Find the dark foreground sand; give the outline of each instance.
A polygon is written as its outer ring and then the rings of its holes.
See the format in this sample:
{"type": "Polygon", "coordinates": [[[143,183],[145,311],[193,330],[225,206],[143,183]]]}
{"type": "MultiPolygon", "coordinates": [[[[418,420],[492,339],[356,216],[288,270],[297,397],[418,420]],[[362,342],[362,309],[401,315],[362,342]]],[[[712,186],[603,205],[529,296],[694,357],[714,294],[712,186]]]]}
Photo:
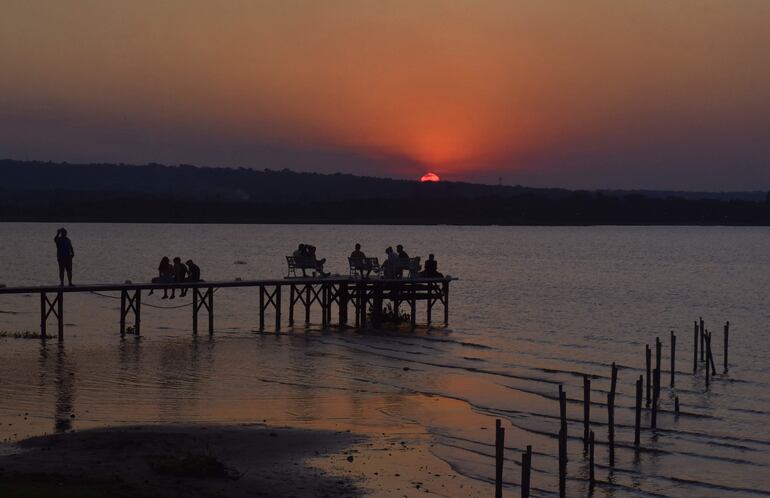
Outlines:
{"type": "Polygon", "coordinates": [[[29,497],[47,496],[88,498],[103,497],[252,497],[256,496],[333,497],[359,496],[363,493],[350,478],[329,474],[310,465],[306,459],[340,452],[364,438],[344,432],[296,429],[279,429],[260,426],[143,426],[93,430],[32,438],[18,443],[18,453],[0,456],[0,496],[29,497]]]}

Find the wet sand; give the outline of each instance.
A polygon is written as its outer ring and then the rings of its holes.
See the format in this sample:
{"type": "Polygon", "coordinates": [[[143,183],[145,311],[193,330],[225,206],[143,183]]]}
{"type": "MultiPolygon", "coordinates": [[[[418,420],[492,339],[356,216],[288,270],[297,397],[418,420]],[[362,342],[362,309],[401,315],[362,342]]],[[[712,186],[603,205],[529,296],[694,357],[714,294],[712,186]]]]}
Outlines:
{"type": "Polygon", "coordinates": [[[253,426],[137,426],[73,432],[27,439],[15,446],[16,453],[0,456],[0,496],[46,496],[53,490],[57,496],[178,497],[313,496],[353,497],[363,494],[353,478],[342,475],[335,475],[308,463],[308,458],[337,456],[347,462],[343,452],[352,445],[362,442],[364,438],[345,432],[321,431],[253,426]]]}

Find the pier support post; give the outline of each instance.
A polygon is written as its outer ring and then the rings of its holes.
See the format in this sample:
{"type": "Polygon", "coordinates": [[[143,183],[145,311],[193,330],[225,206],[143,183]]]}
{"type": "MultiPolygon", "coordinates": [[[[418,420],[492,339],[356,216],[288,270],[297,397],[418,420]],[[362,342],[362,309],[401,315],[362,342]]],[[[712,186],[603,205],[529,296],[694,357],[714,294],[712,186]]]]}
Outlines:
{"type": "Polygon", "coordinates": [[[259,331],[262,332],[264,331],[265,313],[264,314],[265,306],[265,290],[263,285],[259,285],[259,331]]]}
{"type": "Polygon", "coordinates": [[[310,316],[311,294],[311,290],[312,284],[305,284],[305,323],[306,325],[310,323],[310,316]]]}
{"type": "Polygon", "coordinates": [[[63,292],[59,291],[55,293],[55,297],[53,301],[49,300],[47,293],[41,292],[40,296],[41,312],[41,337],[43,341],[46,338],[47,320],[52,313],[57,319],[58,340],[62,342],[64,338],[63,331],[63,292]]]}
{"type": "Polygon", "coordinates": [[[445,281],[443,284],[444,308],[444,326],[448,326],[449,322],[449,282],[445,281]]]}
{"type": "Polygon", "coordinates": [[[295,293],[295,286],[292,284],[289,285],[290,290],[289,303],[289,325],[291,328],[294,324],[294,315],[295,293]]]}
{"type": "Polygon", "coordinates": [[[338,297],[339,301],[338,304],[339,320],[339,324],[340,328],[346,328],[348,320],[348,302],[349,298],[348,291],[348,284],[343,282],[339,284],[338,297]]]}
{"type": "Polygon", "coordinates": [[[526,450],[522,455],[522,468],[521,491],[521,498],[530,498],[531,471],[532,445],[527,445],[526,450]]]}
{"type": "Polygon", "coordinates": [[[700,345],[700,359],[702,363],[705,359],[705,331],[704,322],[701,316],[699,319],[700,345]]]}
{"type": "Polygon", "coordinates": [[[276,287],[274,296],[275,316],[275,331],[279,332],[281,328],[282,296],[282,287],[279,283],[276,287]]]}
{"type": "Polygon", "coordinates": [[[410,313],[411,327],[413,330],[416,326],[416,291],[415,284],[410,284],[410,288],[409,293],[410,297],[409,301],[410,307],[410,313]]]}
{"type": "Polygon", "coordinates": [[[140,317],[141,303],[140,290],[135,290],[132,294],[128,289],[123,289],[121,292],[120,328],[120,336],[125,337],[126,322],[126,318],[129,313],[133,311],[134,313],[134,323],[135,333],[138,337],[140,333],[140,317]]]}
{"type": "Polygon", "coordinates": [[[501,425],[500,419],[496,419],[496,425],[495,438],[496,448],[495,457],[496,461],[495,484],[495,498],[502,498],[503,471],[504,457],[504,435],[505,429],[501,425]]]}
{"type": "Polygon", "coordinates": [[[204,291],[197,287],[193,287],[193,334],[197,335],[198,329],[198,314],[201,308],[206,308],[208,315],[208,321],[209,335],[213,335],[213,322],[214,310],[213,299],[214,289],[210,287],[205,289],[204,291]]]}

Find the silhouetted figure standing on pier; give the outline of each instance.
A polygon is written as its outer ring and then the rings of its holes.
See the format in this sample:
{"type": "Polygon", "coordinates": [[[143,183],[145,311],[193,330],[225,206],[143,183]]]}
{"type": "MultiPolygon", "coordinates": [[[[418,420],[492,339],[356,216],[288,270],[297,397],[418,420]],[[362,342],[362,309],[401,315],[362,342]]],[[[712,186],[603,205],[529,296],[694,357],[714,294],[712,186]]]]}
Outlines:
{"type": "Polygon", "coordinates": [[[57,250],[57,258],[59,269],[60,286],[64,286],[64,274],[66,270],[69,285],[72,286],[72,263],[74,256],[74,250],[71,241],[67,236],[67,230],[61,227],[58,231],[54,239],[57,250]]]}
{"type": "Polygon", "coordinates": [[[386,251],[387,258],[383,265],[384,269],[384,274],[386,278],[395,278],[400,272],[399,257],[397,253],[393,251],[392,247],[387,247],[385,253],[386,251]]]}

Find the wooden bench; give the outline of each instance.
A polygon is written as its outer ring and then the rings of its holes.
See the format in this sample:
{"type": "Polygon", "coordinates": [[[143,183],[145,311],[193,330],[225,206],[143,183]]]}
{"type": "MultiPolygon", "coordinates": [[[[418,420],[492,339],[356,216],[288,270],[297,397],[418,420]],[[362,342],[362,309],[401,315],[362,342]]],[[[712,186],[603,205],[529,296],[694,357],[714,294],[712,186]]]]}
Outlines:
{"type": "Polygon", "coordinates": [[[317,263],[311,259],[303,257],[287,256],[286,257],[288,269],[287,278],[296,278],[307,277],[306,270],[313,270],[313,276],[315,276],[317,269],[317,263]],[[302,275],[297,275],[297,270],[302,270],[302,275]]]}
{"type": "Polygon", "coordinates": [[[352,258],[348,258],[351,277],[364,276],[364,272],[369,272],[369,275],[374,274],[375,276],[379,276],[382,270],[378,258],[374,257],[358,258],[352,258]]]}

